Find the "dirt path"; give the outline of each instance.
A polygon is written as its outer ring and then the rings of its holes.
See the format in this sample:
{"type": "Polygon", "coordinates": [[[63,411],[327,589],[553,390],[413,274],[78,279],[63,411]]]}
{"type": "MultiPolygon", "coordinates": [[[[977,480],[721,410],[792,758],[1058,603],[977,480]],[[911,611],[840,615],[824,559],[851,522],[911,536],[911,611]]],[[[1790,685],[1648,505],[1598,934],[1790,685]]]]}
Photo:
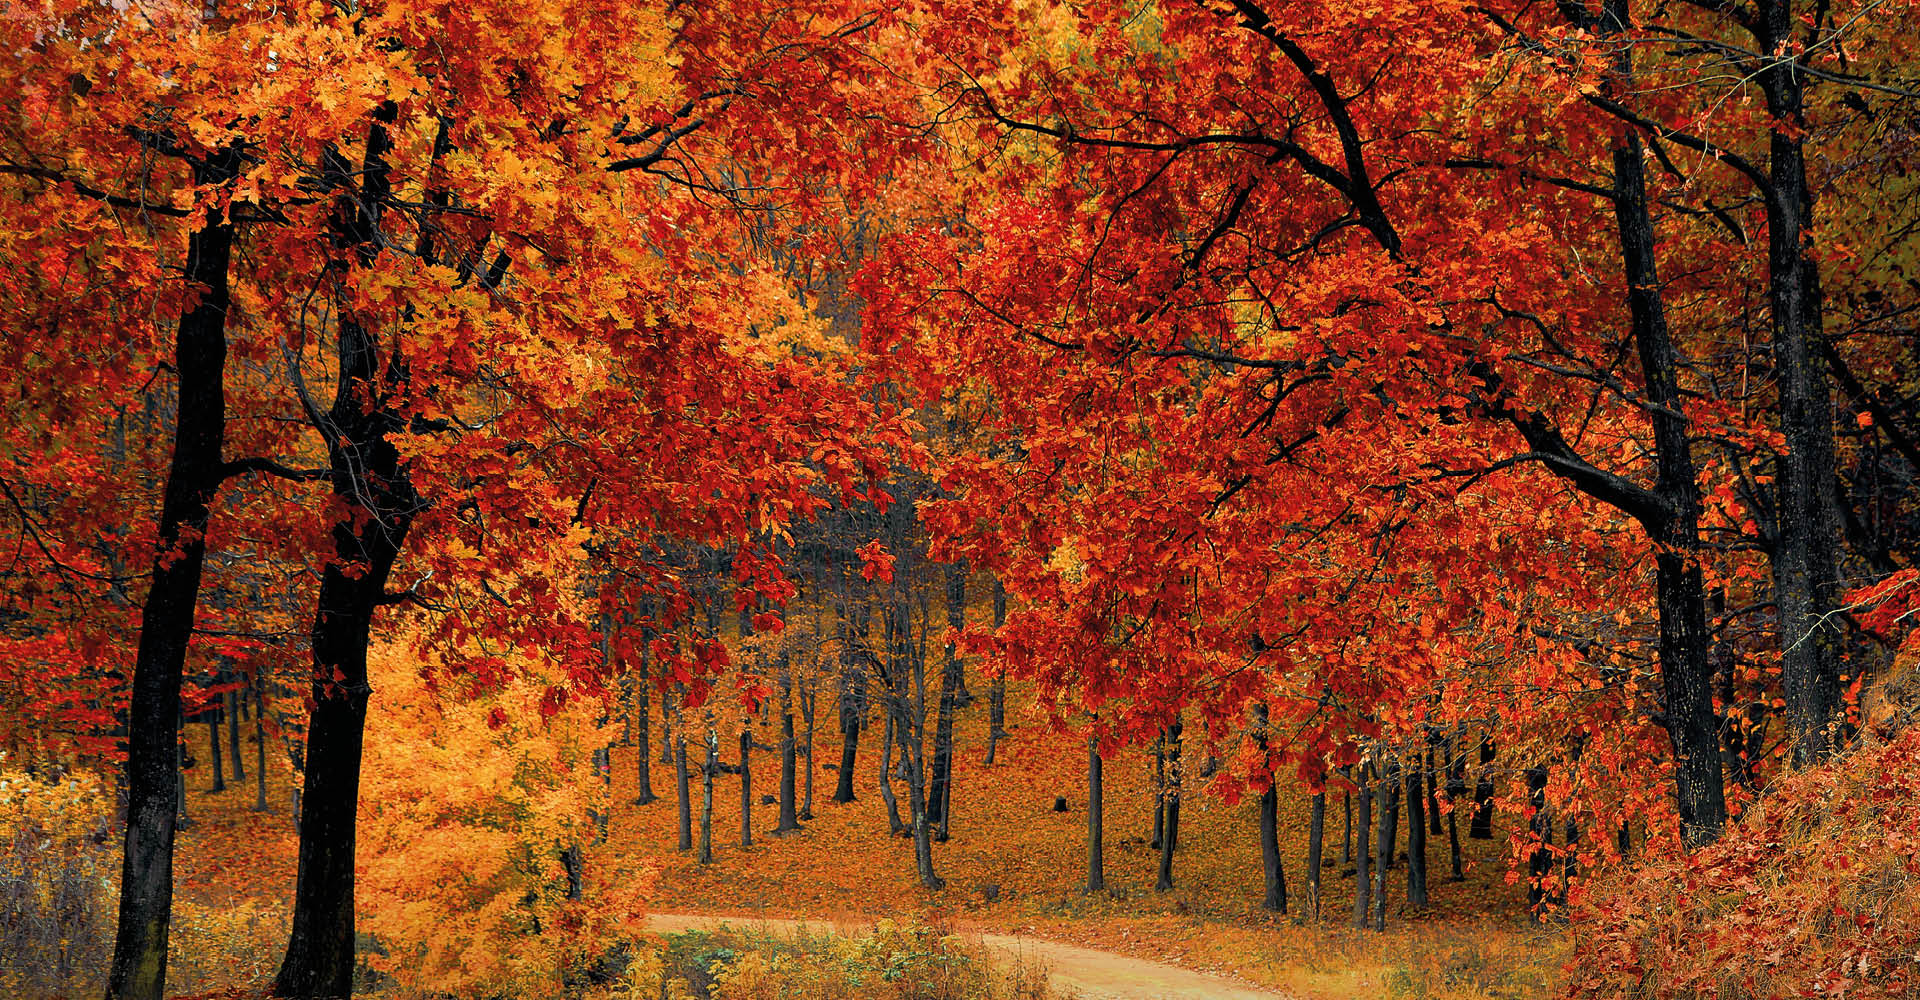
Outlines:
{"type": "MultiPolygon", "coordinates": [[[[1246,986],[1224,978],[1138,958],[1024,936],[987,933],[976,935],[983,944],[1002,955],[1045,965],[1052,986],[1087,1000],[1284,1000],[1284,995],[1246,986]]],[[[783,931],[831,926],[828,922],[754,917],[726,917],[684,914],[656,914],[648,916],[648,929],[661,933],[709,930],[726,923],[742,927],[764,927],[783,931]]]]}

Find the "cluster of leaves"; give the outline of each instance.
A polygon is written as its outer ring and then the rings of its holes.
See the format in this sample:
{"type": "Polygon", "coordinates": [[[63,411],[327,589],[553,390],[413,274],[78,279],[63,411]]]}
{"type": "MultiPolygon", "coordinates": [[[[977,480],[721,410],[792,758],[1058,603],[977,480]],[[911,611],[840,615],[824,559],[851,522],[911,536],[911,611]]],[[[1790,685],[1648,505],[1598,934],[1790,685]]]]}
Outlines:
{"type": "Polygon", "coordinates": [[[597,752],[611,740],[592,699],[542,706],[561,669],[528,665],[522,677],[480,697],[462,698],[432,692],[424,678],[429,670],[410,643],[383,644],[369,666],[382,695],[374,703],[358,845],[363,929],[381,944],[364,962],[408,996],[475,995],[549,996],[608,951],[632,944],[653,882],[645,861],[580,866],[578,852],[596,840],[610,804],[597,774],[597,752]]]}
{"type": "Polygon", "coordinates": [[[118,860],[106,843],[112,811],[112,795],[97,779],[84,773],[48,778],[15,769],[0,755],[0,957],[0,992],[18,996],[55,996],[92,989],[111,944],[112,907],[108,879],[118,860]]]}
{"type": "Polygon", "coordinates": [[[1617,871],[1575,896],[1575,928],[1580,958],[1570,967],[1567,995],[1585,1000],[1632,997],[1680,998],[1717,997],[1727,1000],[1798,997],[1905,998],[1920,987],[1920,727],[1906,727],[1888,739],[1877,735],[1838,760],[1780,778],[1723,842],[1689,855],[1655,859],[1617,871]]]}

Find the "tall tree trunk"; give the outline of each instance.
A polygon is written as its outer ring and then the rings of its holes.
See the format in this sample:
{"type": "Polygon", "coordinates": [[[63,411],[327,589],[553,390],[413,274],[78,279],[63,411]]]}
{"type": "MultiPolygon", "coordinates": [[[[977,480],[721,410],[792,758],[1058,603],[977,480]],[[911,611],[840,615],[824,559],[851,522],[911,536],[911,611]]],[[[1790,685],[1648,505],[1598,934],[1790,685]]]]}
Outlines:
{"type": "Polygon", "coordinates": [[[1474,806],[1469,827],[1469,838],[1474,839],[1492,839],[1493,800],[1496,790],[1490,765],[1494,762],[1496,751],[1492,738],[1487,736],[1480,742],[1479,757],[1480,766],[1474,791],[1474,806]]]}
{"type": "MultiPolygon", "coordinates": [[[[240,733],[241,709],[244,703],[243,689],[236,689],[227,692],[223,697],[224,713],[228,721],[228,731],[229,755],[232,762],[233,777],[236,782],[244,782],[246,778],[240,733]]],[[[237,683],[237,674],[228,671],[223,682],[230,683],[237,683]]]]}
{"type": "Polygon", "coordinates": [[[1429,901],[1427,878],[1427,838],[1430,832],[1427,821],[1429,797],[1423,776],[1427,773],[1417,766],[1410,769],[1407,775],[1406,799],[1408,808],[1407,867],[1407,902],[1410,907],[1425,908],[1429,901]]]}
{"type": "Polygon", "coordinates": [[[1162,845],[1164,837],[1167,787],[1166,782],[1166,737],[1163,731],[1156,739],[1153,745],[1152,783],[1154,795],[1149,842],[1149,847],[1158,850],[1162,845]]]}
{"type": "Polygon", "coordinates": [[[851,614],[843,600],[837,625],[843,650],[840,682],[839,719],[842,737],[841,756],[833,802],[842,803],[855,801],[854,778],[862,720],[865,711],[866,677],[864,669],[855,662],[850,644],[856,641],[864,643],[866,639],[865,614],[861,614],[861,627],[857,631],[850,620],[851,614]]]}
{"type": "Polygon", "coordinates": [[[753,807],[752,796],[751,763],[752,740],[750,731],[743,727],[739,738],[741,815],[740,842],[742,847],[752,846],[752,828],[751,824],[753,807]]]}
{"type": "Polygon", "coordinates": [[[1167,789],[1163,799],[1164,827],[1162,831],[1160,855],[1156,891],[1166,891],[1174,888],[1173,869],[1174,856],[1177,847],[1182,786],[1181,740],[1182,723],[1177,717],[1166,733],[1167,789]]]}
{"type": "Polygon", "coordinates": [[[1343,839],[1340,863],[1344,865],[1352,862],[1354,857],[1353,848],[1353,795],[1351,790],[1343,789],[1342,797],[1343,807],[1343,839]]]}
{"type": "Polygon", "coordinates": [[[1261,794],[1258,804],[1258,833],[1261,849],[1264,884],[1263,907],[1270,911],[1286,913],[1287,899],[1284,872],[1280,855],[1277,834],[1277,776],[1273,775],[1268,743],[1269,709],[1264,703],[1255,706],[1256,718],[1256,738],[1263,757],[1262,766],[1268,770],[1268,788],[1261,794]]]}
{"type": "Polygon", "coordinates": [[[1447,761],[1447,779],[1446,790],[1449,802],[1446,819],[1450,850],[1451,871],[1450,880],[1455,882],[1464,881],[1463,861],[1459,829],[1457,820],[1462,806],[1467,802],[1466,795],[1468,788],[1465,778],[1465,759],[1456,742],[1450,737],[1445,746],[1447,761]]]}
{"type": "Polygon", "coordinates": [[[1277,836],[1277,787],[1270,784],[1260,797],[1258,807],[1258,818],[1265,887],[1262,906],[1269,911],[1285,913],[1287,909],[1287,892],[1277,836]]]}
{"type": "Polygon", "coordinates": [[[1312,918],[1318,919],[1320,915],[1322,895],[1322,874],[1326,809],[1326,797],[1323,789],[1311,796],[1307,861],[1307,878],[1308,904],[1312,918]]]}
{"type": "Polygon", "coordinates": [[[1354,833],[1354,859],[1356,874],[1352,918],[1353,927],[1363,929],[1368,926],[1372,899],[1371,858],[1369,842],[1373,811],[1373,794],[1370,775],[1371,765],[1364,765],[1360,772],[1355,822],[1352,826],[1354,833]]]}
{"type": "Polygon", "coordinates": [[[814,710],[816,693],[814,676],[810,672],[807,682],[800,691],[800,704],[806,733],[804,757],[806,762],[803,796],[798,818],[803,821],[813,820],[814,779],[815,771],[814,710]]]}
{"type": "Polygon", "coordinates": [[[1765,203],[1768,227],[1769,302],[1779,425],[1785,445],[1776,482],[1777,531],[1773,569],[1780,624],[1782,686],[1793,740],[1794,765],[1804,766],[1827,757],[1833,742],[1830,728],[1838,714],[1846,632],[1840,614],[1842,520],[1837,492],[1830,377],[1823,354],[1822,295],[1814,252],[1813,191],[1807,180],[1805,94],[1807,80],[1792,49],[1797,24],[1793,0],[1758,0],[1754,32],[1762,52],[1790,54],[1764,60],[1756,75],[1772,118],[1765,203]]]}
{"type": "MultiPolygon", "coordinates": [[[[649,704],[651,637],[647,628],[642,627],[639,646],[639,667],[634,682],[634,713],[636,752],[636,778],[637,790],[635,805],[647,805],[659,799],[651,782],[652,761],[649,704]]],[[[662,750],[665,751],[666,734],[663,729],[662,750]]]]}
{"type": "Polygon", "coordinates": [[[895,714],[890,705],[883,714],[883,744],[879,780],[880,793],[887,812],[890,836],[898,836],[910,833],[907,824],[901,819],[895,794],[892,787],[893,755],[897,726],[895,714]]]}
{"type": "MultiPolygon", "coordinates": [[[[178,808],[178,747],[180,686],[200,592],[211,500],[223,478],[225,415],[224,374],[227,346],[224,329],[230,298],[228,277],[235,230],[220,210],[210,208],[205,226],[188,236],[185,278],[200,293],[194,307],[182,314],[176,329],[174,368],[178,396],[170,464],[163,491],[150,586],[143,605],[128,708],[125,777],[127,817],[115,945],[105,994],[111,1000],[161,1000],[164,994],[173,882],[172,865],[178,808]]],[[[222,185],[236,177],[239,151],[227,149],[193,166],[196,185],[222,185]]]]}
{"type": "Polygon", "coordinates": [[[800,830],[796,807],[797,750],[793,709],[793,686],[788,653],[781,653],[780,659],[781,708],[780,779],[778,794],[778,820],[774,834],[781,835],[800,830]]]}
{"type": "MultiPolygon", "coordinates": [[[[928,805],[935,839],[943,843],[948,839],[954,752],[954,719],[960,691],[963,685],[962,663],[955,639],[945,645],[945,657],[938,700],[938,708],[928,805]]],[[[947,624],[956,635],[965,626],[965,585],[967,573],[965,562],[950,565],[946,572],[947,624]]]]}
{"type": "Polygon", "coordinates": [[[256,666],[251,678],[255,710],[253,714],[254,732],[252,737],[255,743],[256,759],[255,775],[257,794],[253,810],[264,813],[268,811],[267,792],[266,757],[267,740],[264,723],[265,716],[264,693],[265,685],[264,666],[256,666]]]}
{"type": "MultiPolygon", "coordinates": [[[[987,750],[984,759],[984,764],[991,765],[995,763],[997,744],[1004,736],[1006,686],[1004,676],[997,674],[992,679],[989,691],[989,729],[987,750]]],[[[1007,603],[1004,586],[996,577],[993,592],[993,621],[996,632],[1004,623],[1007,603]]]]}
{"type": "Polygon", "coordinates": [[[1426,797],[1423,803],[1423,810],[1429,821],[1428,833],[1433,836],[1437,836],[1443,832],[1439,799],[1440,787],[1437,778],[1438,773],[1434,747],[1430,741],[1426,756],[1426,765],[1422,779],[1426,797]]]}
{"type": "Polygon", "coordinates": [[[714,778],[718,768],[718,735],[712,724],[712,720],[708,718],[708,727],[704,741],[705,755],[702,771],[702,803],[700,819],[697,860],[700,865],[709,865],[713,861],[712,844],[712,834],[714,778]]]}
{"type": "Polygon", "coordinates": [[[676,727],[673,721],[678,714],[672,693],[664,690],[660,697],[661,751],[659,762],[664,765],[673,765],[679,753],[678,747],[683,743],[684,739],[676,740],[676,727]]]}
{"type": "Polygon", "coordinates": [[[203,713],[206,717],[208,728],[211,774],[210,791],[217,793],[226,791],[224,755],[222,744],[222,715],[210,701],[203,713]]]}
{"type": "MultiPolygon", "coordinates": [[[[333,498],[346,514],[332,528],[334,551],[323,572],[311,636],[313,672],[296,890],[288,950],[272,987],[275,995],[307,999],[350,995],[354,962],[355,828],[365,720],[369,695],[367,656],[374,614],[384,602],[386,582],[421,502],[391,436],[405,428],[392,400],[404,391],[404,368],[396,358],[383,366],[378,340],[347,304],[344,289],[339,307],[336,396],[325,420],[333,498]]],[[[370,127],[357,197],[336,202],[331,224],[341,245],[352,249],[348,268],[369,266],[378,252],[378,212],[390,192],[384,156],[395,107],[383,104],[370,127]]],[[[344,159],[328,150],[327,174],[336,191],[354,192],[354,174],[344,159]]]]}
{"type": "Polygon", "coordinates": [[[1530,812],[1529,825],[1534,841],[1528,856],[1528,880],[1527,897],[1530,916],[1536,921],[1542,919],[1546,890],[1545,882],[1552,870],[1552,822],[1546,807],[1545,791],[1547,776],[1544,768],[1534,767],[1526,772],[1530,812]]]}
{"type": "Polygon", "coordinates": [[[687,761],[685,732],[681,727],[675,727],[676,731],[673,744],[677,801],[677,849],[684,851],[692,849],[693,845],[690,774],[687,761]]]}
{"type": "Polygon", "coordinates": [[[1087,878],[1086,893],[1105,892],[1103,836],[1103,787],[1102,764],[1097,737],[1090,733],[1087,740],[1088,752],[1087,878]]]}
{"type": "Polygon", "coordinates": [[[1383,797],[1379,814],[1375,862],[1372,874],[1373,927],[1377,932],[1385,928],[1387,873],[1391,867],[1396,852],[1400,789],[1396,774],[1397,766],[1389,766],[1380,778],[1383,797]]]}

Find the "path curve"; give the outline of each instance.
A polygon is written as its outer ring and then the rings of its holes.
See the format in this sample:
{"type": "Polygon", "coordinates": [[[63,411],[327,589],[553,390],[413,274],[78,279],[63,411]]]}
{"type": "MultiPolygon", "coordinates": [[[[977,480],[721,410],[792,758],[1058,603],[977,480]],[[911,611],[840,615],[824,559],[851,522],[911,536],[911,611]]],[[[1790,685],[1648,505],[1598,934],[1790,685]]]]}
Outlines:
{"type": "MultiPolygon", "coordinates": [[[[1285,1000],[1286,995],[1258,989],[1224,978],[1149,960],[1027,936],[983,933],[965,935],[979,940],[989,949],[1004,956],[1044,964],[1052,986],[1085,1000],[1285,1000]]],[[[808,921],[752,916],[730,917],[690,914],[649,914],[647,920],[648,929],[658,933],[677,933],[693,930],[712,930],[726,923],[739,927],[762,927],[789,932],[805,928],[847,929],[825,920],[808,921]]]]}

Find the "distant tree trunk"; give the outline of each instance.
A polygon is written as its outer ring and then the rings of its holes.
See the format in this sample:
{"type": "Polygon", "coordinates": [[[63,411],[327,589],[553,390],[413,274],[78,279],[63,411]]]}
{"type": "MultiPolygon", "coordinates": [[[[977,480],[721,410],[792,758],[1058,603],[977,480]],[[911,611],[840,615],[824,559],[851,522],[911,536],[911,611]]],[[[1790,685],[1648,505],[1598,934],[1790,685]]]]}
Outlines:
{"type": "Polygon", "coordinates": [[[1463,860],[1457,819],[1461,809],[1466,804],[1468,787],[1465,780],[1465,760],[1452,739],[1446,744],[1447,766],[1447,795],[1450,803],[1447,812],[1447,830],[1450,847],[1451,872],[1450,881],[1464,881],[1463,860]]]}
{"type": "Polygon", "coordinates": [[[1317,920],[1320,915],[1322,892],[1321,883],[1323,859],[1326,806],[1326,797],[1323,789],[1312,796],[1310,809],[1307,866],[1308,905],[1312,916],[1317,920]]]}
{"type": "Polygon", "coordinates": [[[566,882],[566,899],[575,902],[582,900],[584,896],[584,862],[582,850],[578,842],[573,842],[560,852],[560,857],[566,882]]]}
{"type": "MultiPolygon", "coordinates": [[[[945,657],[938,700],[938,709],[928,802],[930,821],[936,841],[945,842],[949,834],[954,752],[954,718],[963,681],[963,665],[955,641],[945,644],[945,657]]],[[[965,625],[965,600],[966,564],[961,562],[950,565],[946,572],[947,624],[955,634],[965,625]]]]}
{"type": "Polygon", "coordinates": [[[896,797],[891,784],[893,765],[892,758],[895,741],[896,723],[894,714],[890,708],[883,715],[883,750],[879,775],[880,793],[887,812],[890,836],[900,836],[909,832],[899,813],[896,797]]]}
{"type": "MultiPolygon", "coordinates": [[[[652,757],[649,710],[650,662],[650,638],[643,627],[639,648],[639,667],[634,682],[634,713],[637,769],[636,774],[637,790],[635,805],[645,805],[657,801],[658,797],[651,783],[652,757]]],[[[666,752],[664,728],[662,752],[666,752]]]]}
{"type": "Polygon", "coordinates": [[[1167,790],[1164,800],[1164,823],[1156,891],[1167,891],[1174,887],[1173,864],[1178,838],[1180,806],[1182,791],[1181,737],[1182,723],[1177,717],[1167,732],[1167,790]]]}
{"type": "Polygon", "coordinates": [[[740,842],[742,847],[749,847],[752,843],[752,801],[751,758],[752,740],[750,731],[743,727],[739,738],[741,815],[740,842]]]}
{"type": "Polygon", "coordinates": [[[192,825],[187,809],[187,797],[186,774],[190,761],[188,757],[184,737],[176,744],[176,754],[177,766],[174,771],[178,806],[178,813],[175,826],[181,830],[190,829],[192,825]]]}
{"type": "Polygon", "coordinates": [[[1386,876],[1391,867],[1397,847],[1397,830],[1400,802],[1400,786],[1395,773],[1397,766],[1389,766],[1382,775],[1381,786],[1384,796],[1379,813],[1375,863],[1372,874],[1373,926],[1376,931],[1384,930],[1386,906],[1386,876]]]}
{"type": "Polygon", "coordinates": [[[1370,876],[1370,862],[1369,837],[1373,811],[1373,795],[1370,775],[1371,765],[1364,765],[1361,770],[1358,785],[1357,822],[1351,825],[1355,834],[1353,859],[1356,866],[1355,892],[1352,913],[1353,927],[1364,929],[1369,925],[1372,894],[1372,880],[1370,876]]]}
{"type": "Polygon", "coordinates": [[[1417,766],[1408,771],[1406,792],[1408,809],[1407,866],[1407,902],[1410,907],[1422,908],[1428,905],[1429,899],[1427,881],[1427,838],[1430,830],[1427,821],[1428,792],[1423,777],[1425,772],[1417,766]]]}
{"type": "Polygon", "coordinates": [[[255,773],[257,793],[254,812],[268,812],[266,762],[266,749],[267,741],[264,723],[265,718],[264,693],[265,683],[264,668],[256,666],[252,679],[255,710],[253,714],[254,730],[253,739],[256,745],[256,764],[255,773]]]}
{"type": "Polygon", "coordinates": [[[690,791],[690,777],[687,761],[685,732],[680,731],[675,734],[673,746],[675,761],[677,797],[677,848],[684,851],[692,848],[694,844],[692,830],[690,791]]]}
{"type": "Polygon", "coordinates": [[[1103,837],[1103,795],[1102,762],[1096,737],[1090,733],[1087,740],[1088,748],[1087,879],[1085,892],[1092,893],[1105,891],[1103,837]]]}
{"type": "Polygon", "coordinates": [[[815,760],[815,691],[813,675],[809,674],[808,682],[801,687],[799,698],[806,734],[804,755],[806,763],[803,798],[797,817],[803,821],[813,820],[815,760]]]}
{"type": "Polygon", "coordinates": [[[1164,836],[1166,794],[1165,735],[1163,731],[1153,744],[1153,763],[1152,780],[1154,795],[1149,842],[1149,847],[1156,850],[1162,847],[1164,836]]]}
{"type": "Polygon", "coordinates": [[[677,712],[671,692],[663,691],[660,699],[661,723],[661,750],[659,762],[664,765],[674,765],[678,751],[675,736],[676,728],[673,721],[677,712]]]}
{"type": "Polygon", "coordinates": [[[1428,833],[1432,836],[1438,836],[1443,832],[1441,813],[1439,802],[1440,789],[1437,779],[1438,772],[1434,749],[1430,742],[1426,755],[1426,766],[1421,778],[1426,795],[1422,808],[1429,822],[1428,833]]]}
{"type": "Polygon", "coordinates": [[[702,769],[702,804],[700,820],[697,862],[703,865],[710,864],[713,858],[712,849],[712,833],[714,778],[718,768],[718,735],[709,719],[705,742],[705,757],[702,769]]]}
{"type": "MultiPolygon", "coordinates": [[[[240,731],[241,711],[244,701],[241,688],[226,692],[223,696],[224,710],[228,723],[228,740],[234,780],[238,782],[244,782],[246,778],[240,731]]],[[[225,683],[237,683],[237,675],[229,671],[225,678],[225,683]]]]}
{"type": "Polygon", "coordinates": [[[1354,857],[1353,846],[1353,792],[1349,789],[1343,789],[1342,799],[1343,803],[1343,839],[1340,863],[1344,865],[1352,862],[1354,857]]]}
{"type": "Polygon", "coordinates": [[[225,768],[222,749],[223,738],[221,713],[210,700],[203,713],[206,717],[208,728],[211,771],[211,791],[217,793],[226,791],[225,768]]]}
{"type": "MultiPolygon", "coordinates": [[[[989,693],[989,728],[988,745],[984,760],[987,765],[995,764],[997,742],[1005,736],[1004,725],[1005,696],[1006,688],[1004,676],[996,674],[991,683],[989,693]]],[[[1004,586],[996,577],[993,592],[993,620],[996,631],[1004,624],[1006,609],[1006,595],[1004,586]]]]}
{"type": "MultiPolygon", "coordinates": [[[[211,502],[224,477],[226,322],[230,297],[228,278],[235,229],[217,206],[209,210],[204,226],[189,235],[184,269],[187,282],[198,292],[195,303],[177,322],[173,368],[177,397],[170,464],[163,490],[149,587],[142,607],[127,718],[125,781],[128,802],[115,944],[106,989],[108,1000],[162,1000],[165,987],[173,882],[173,851],[181,796],[179,773],[179,692],[201,586],[211,502]]],[[[210,155],[192,167],[196,185],[224,185],[237,175],[241,156],[236,146],[210,155]]]]}
{"type": "Polygon", "coordinates": [[[1495,757],[1495,747],[1490,736],[1481,742],[1479,754],[1480,770],[1474,793],[1474,810],[1471,818],[1469,837],[1473,839],[1492,839],[1492,819],[1495,788],[1490,767],[1495,757]]]}
{"type": "Polygon", "coordinates": [[[1529,828],[1535,840],[1528,857],[1528,884],[1527,897],[1530,916],[1537,922],[1543,918],[1543,904],[1546,899],[1546,881],[1552,872],[1552,823],[1546,807],[1545,789],[1548,775],[1543,767],[1529,768],[1526,774],[1530,811],[1529,828]]]}
{"type": "Polygon", "coordinates": [[[775,834],[782,835],[799,829],[796,804],[797,752],[793,710],[793,688],[788,655],[783,652],[780,657],[780,672],[782,719],[782,736],[780,746],[780,777],[778,817],[775,834]]]}
{"type": "Polygon", "coordinates": [[[1391,871],[1397,864],[1400,811],[1401,807],[1400,766],[1396,761],[1388,765],[1382,776],[1382,799],[1381,827],[1376,836],[1377,871],[1391,871]]]}
{"type": "Polygon", "coordinates": [[[832,801],[842,803],[855,801],[854,778],[861,727],[865,687],[865,674],[856,668],[851,668],[841,675],[841,692],[839,709],[842,744],[836,789],[832,801]]]}

